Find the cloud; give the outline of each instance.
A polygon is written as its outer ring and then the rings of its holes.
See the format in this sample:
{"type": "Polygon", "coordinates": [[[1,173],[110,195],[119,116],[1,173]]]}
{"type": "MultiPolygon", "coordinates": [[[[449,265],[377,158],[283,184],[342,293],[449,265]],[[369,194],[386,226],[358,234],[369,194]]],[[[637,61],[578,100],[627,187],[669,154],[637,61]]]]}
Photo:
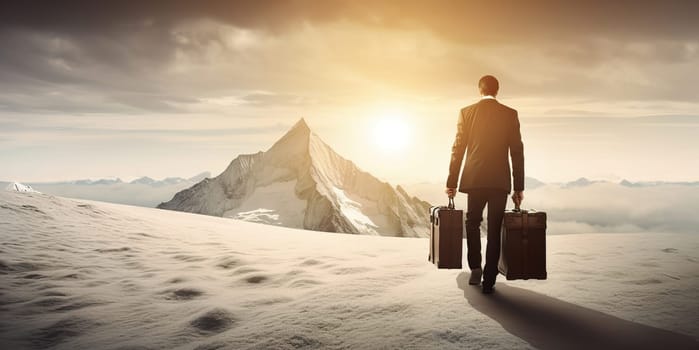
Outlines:
{"type": "MultiPolygon", "coordinates": [[[[598,183],[579,188],[560,188],[556,186],[549,186],[532,191],[529,197],[529,205],[546,210],[550,215],[550,220],[554,222],[570,222],[583,223],[595,228],[597,232],[609,231],[614,232],[628,232],[636,228],[646,231],[696,233],[699,222],[699,218],[694,213],[694,207],[699,195],[699,186],[663,185],[641,188],[631,188],[611,183],[598,183]]],[[[570,233],[563,230],[555,233],[570,233]]]]}
{"type": "Polygon", "coordinates": [[[695,215],[695,204],[699,197],[699,187],[682,185],[663,185],[632,188],[613,183],[596,183],[588,186],[575,188],[563,188],[555,185],[551,185],[530,191],[527,197],[527,207],[533,207],[546,211],[552,224],[549,231],[552,234],[561,234],[586,232],[634,232],[639,231],[697,233],[699,222],[699,216],[695,215]]]}
{"type": "Polygon", "coordinates": [[[252,92],[241,97],[241,100],[249,104],[262,106],[281,105],[306,105],[314,103],[314,99],[292,94],[282,94],[263,92],[252,92]]]}
{"type": "Polygon", "coordinates": [[[84,33],[70,34],[17,27],[19,28],[3,28],[0,32],[0,45],[8,49],[0,51],[0,77],[4,83],[0,85],[0,105],[3,109],[34,112],[40,111],[113,112],[152,110],[174,111],[173,106],[167,102],[179,102],[188,100],[187,95],[176,95],[159,80],[160,74],[156,63],[169,61],[171,46],[166,43],[170,36],[147,31],[137,36],[128,31],[107,34],[88,31],[84,33]]]}
{"type": "MultiPolygon", "coordinates": [[[[646,187],[630,187],[608,182],[598,182],[582,187],[569,187],[552,184],[525,191],[525,200],[523,207],[527,209],[536,209],[547,213],[548,234],[598,233],[665,232],[699,234],[699,217],[696,213],[696,204],[699,199],[699,186],[686,184],[662,184],[646,187]]],[[[435,203],[444,202],[443,187],[435,184],[422,184],[405,187],[408,193],[435,203]]],[[[457,197],[457,206],[466,203],[464,197],[457,197]]]]}
{"type": "Polygon", "coordinates": [[[160,112],[185,113],[200,107],[200,100],[239,96],[252,105],[282,105],[294,108],[311,103],[336,105],[364,100],[371,96],[393,94],[404,100],[416,95],[458,99],[486,71],[504,77],[503,92],[512,96],[581,97],[608,100],[674,100],[699,102],[694,88],[699,78],[686,73],[699,63],[698,25],[694,18],[699,3],[686,0],[669,5],[655,2],[633,2],[565,3],[549,1],[527,2],[400,1],[279,1],[202,1],[94,2],[90,1],[24,2],[4,6],[0,19],[0,47],[12,49],[0,50],[0,110],[25,112],[124,113],[160,112]]]}
{"type": "Polygon", "coordinates": [[[467,2],[454,0],[438,1],[383,1],[361,2],[349,0],[321,2],[309,0],[245,1],[166,1],[97,3],[85,0],[56,3],[20,2],[6,6],[0,19],[7,26],[18,26],[77,33],[87,30],[108,33],[129,30],[136,31],[145,26],[158,27],[172,27],[184,21],[207,18],[239,27],[261,29],[277,33],[308,23],[314,24],[341,21],[357,22],[368,25],[401,28],[424,28],[458,41],[490,41],[509,42],[534,41],[544,38],[559,39],[563,37],[605,37],[611,35],[637,39],[650,37],[691,38],[698,32],[694,14],[699,10],[699,5],[694,0],[674,1],[670,4],[653,1],[603,1],[583,2],[535,1],[467,2]]]}
{"type": "MultiPolygon", "coordinates": [[[[523,119],[538,116],[619,116],[695,114],[699,106],[699,75],[691,74],[699,64],[699,23],[694,18],[699,3],[694,1],[656,2],[636,1],[592,2],[525,1],[489,2],[445,1],[317,1],[295,0],[249,1],[145,1],[103,2],[70,0],[59,2],[24,1],[4,5],[0,15],[0,118],[26,119],[39,126],[47,122],[67,127],[83,127],[88,124],[101,129],[128,124],[130,129],[187,128],[230,128],[292,123],[300,116],[307,117],[341,147],[342,153],[368,168],[379,161],[358,144],[367,145],[356,121],[378,118],[373,106],[386,105],[409,111],[415,120],[428,127],[421,140],[424,155],[440,153],[447,123],[452,127],[454,112],[477,96],[475,81],[486,72],[501,77],[503,101],[518,109],[523,119]]],[[[32,134],[32,146],[52,151],[65,148],[65,133],[37,128],[32,134]]],[[[0,158],[13,160],[12,168],[35,169],[16,155],[16,148],[3,148],[0,158]]],[[[275,134],[271,132],[245,143],[255,149],[265,148],[275,134]]],[[[22,132],[2,142],[24,147],[26,133],[22,132]]],[[[668,146],[683,156],[685,147],[674,136],[668,146]]],[[[192,135],[191,141],[224,144],[224,140],[192,135]]],[[[68,160],[77,152],[65,153],[66,170],[85,162],[68,160]]],[[[541,134],[541,139],[560,138],[556,133],[541,134]]],[[[135,140],[124,138],[121,143],[132,146],[135,140]]],[[[142,144],[144,155],[155,148],[142,144]]],[[[620,149],[631,138],[623,134],[620,149]]],[[[413,172],[396,170],[392,177],[413,172]]],[[[571,173],[579,173],[581,167],[569,167],[571,173]]],[[[564,148],[570,137],[555,146],[564,148]]],[[[539,162],[552,165],[551,158],[539,162]]],[[[673,169],[675,178],[681,170],[673,169]]]]}

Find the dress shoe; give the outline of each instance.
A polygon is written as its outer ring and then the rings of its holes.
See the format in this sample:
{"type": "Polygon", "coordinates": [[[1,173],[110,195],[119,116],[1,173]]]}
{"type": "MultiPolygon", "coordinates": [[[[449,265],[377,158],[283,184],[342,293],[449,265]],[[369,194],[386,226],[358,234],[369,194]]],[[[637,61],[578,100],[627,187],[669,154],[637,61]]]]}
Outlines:
{"type": "Polygon", "coordinates": [[[480,268],[476,268],[471,271],[471,274],[469,280],[469,284],[472,285],[479,285],[481,282],[482,273],[482,269],[480,268]]]}

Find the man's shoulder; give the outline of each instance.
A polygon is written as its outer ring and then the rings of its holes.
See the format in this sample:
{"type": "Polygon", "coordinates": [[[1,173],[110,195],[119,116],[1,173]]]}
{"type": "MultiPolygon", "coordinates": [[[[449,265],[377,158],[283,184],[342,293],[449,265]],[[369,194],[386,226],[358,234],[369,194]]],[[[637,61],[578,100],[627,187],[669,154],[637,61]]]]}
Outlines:
{"type": "MultiPolygon", "coordinates": [[[[501,112],[503,111],[508,114],[513,115],[517,115],[517,111],[514,109],[496,100],[490,103],[489,102],[488,106],[498,108],[499,106],[501,112]]],[[[460,113],[463,115],[467,115],[471,112],[484,101],[488,100],[481,100],[465,107],[461,108],[460,113]]]]}
{"type": "Polygon", "coordinates": [[[517,114],[517,111],[515,109],[508,106],[504,104],[498,102],[503,108],[504,109],[511,114],[517,114]]]}
{"type": "Polygon", "coordinates": [[[471,110],[477,106],[478,104],[478,102],[474,103],[465,107],[461,108],[460,112],[463,114],[471,110]]]}

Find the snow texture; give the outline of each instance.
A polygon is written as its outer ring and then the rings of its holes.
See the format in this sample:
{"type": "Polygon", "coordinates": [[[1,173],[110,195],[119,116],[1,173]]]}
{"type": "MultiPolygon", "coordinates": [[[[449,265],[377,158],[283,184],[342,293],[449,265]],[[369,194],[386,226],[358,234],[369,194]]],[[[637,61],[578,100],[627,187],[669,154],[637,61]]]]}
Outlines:
{"type": "Polygon", "coordinates": [[[213,179],[205,179],[193,186],[176,194],[172,200],[160,204],[158,208],[234,218],[256,222],[321,231],[393,236],[426,237],[429,231],[428,214],[429,204],[415,197],[411,197],[399,186],[395,188],[356,167],[354,163],[343,158],[336,153],[308,128],[306,122],[302,119],[267,151],[253,154],[241,155],[232,161],[225,171],[213,179]]]}
{"type": "Polygon", "coordinates": [[[695,234],[592,234],[551,236],[548,242],[548,281],[497,282],[495,294],[486,296],[467,284],[468,274],[457,270],[438,270],[427,262],[427,239],[321,233],[178,212],[59,198],[39,193],[0,192],[0,349],[50,348],[63,349],[524,349],[696,349],[699,332],[699,240],[695,234]]]}

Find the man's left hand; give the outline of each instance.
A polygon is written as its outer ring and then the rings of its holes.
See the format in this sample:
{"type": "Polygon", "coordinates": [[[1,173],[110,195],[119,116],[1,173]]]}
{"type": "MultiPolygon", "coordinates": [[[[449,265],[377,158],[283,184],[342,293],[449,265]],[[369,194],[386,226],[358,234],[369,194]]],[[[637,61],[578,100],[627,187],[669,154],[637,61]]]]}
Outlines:
{"type": "Polygon", "coordinates": [[[524,198],[524,196],[523,191],[514,191],[513,196],[512,194],[512,199],[514,203],[517,208],[520,207],[521,204],[524,198]]]}

